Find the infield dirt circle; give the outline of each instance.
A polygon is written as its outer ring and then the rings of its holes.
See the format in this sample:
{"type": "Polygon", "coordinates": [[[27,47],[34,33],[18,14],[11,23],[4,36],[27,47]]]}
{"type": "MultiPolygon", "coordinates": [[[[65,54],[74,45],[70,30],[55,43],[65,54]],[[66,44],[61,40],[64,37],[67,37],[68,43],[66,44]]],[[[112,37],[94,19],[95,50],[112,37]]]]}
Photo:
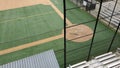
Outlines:
{"type": "Polygon", "coordinates": [[[66,29],[66,39],[69,40],[73,41],[74,42],[83,42],[87,41],[91,39],[93,35],[93,30],[89,27],[85,25],[78,25],[76,26],[70,27],[66,29]]]}

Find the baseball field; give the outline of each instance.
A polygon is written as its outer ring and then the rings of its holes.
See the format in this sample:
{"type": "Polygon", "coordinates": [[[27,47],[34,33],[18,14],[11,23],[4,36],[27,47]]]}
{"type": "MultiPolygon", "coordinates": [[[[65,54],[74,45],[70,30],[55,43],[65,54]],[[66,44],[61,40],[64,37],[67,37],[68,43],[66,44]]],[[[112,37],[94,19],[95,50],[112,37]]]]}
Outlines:
{"type": "MultiPolygon", "coordinates": [[[[31,0],[19,0],[21,1],[12,0],[10,3],[9,0],[1,0],[0,3],[0,13],[0,65],[1,65],[14,61],[43,52],[44,51],[52,49],[54,50],[58,61],[61,68],[63,68],[64,64],[64,54],[63,50],[64,46],[64,42],[63,37],[64,37],[63,32],[63,23],[64,25],[63,18],[63,1],[61,0],[35,0],[34,2],[31,0]]],[[[79,8],[73,9],[70,8],[76,7],[70,0],[66,0],[66,5],[68,10],[66,11],[67,13],[67,20],[66,18],[67,23],[67,27],[72,26],[70,27],[75,27],[71,25],[75,25],[77,26],[78,24],[87,26],[88,27],[92,30],[94,29],[96,18],[91,15],[87,12],[79,8]]],[[[107,50],[111,41],[113,35],[115,31],[107,26],[103,22],[99,21],[97,29],[97,32],[95,36],[95,39],[92,50],[91,57],[99,55],[104,53],[108,51],[107,50]]],[[[89,40],[84,41],[76,42],[72,40],[67,40],[67,65],[77,63],[81,61],[86,60],[88,53],[91,41],[91,38],[89,38],[89,40]]],[[[117,34],[117,36],[113,44],[111,51],[115,51],[117,47],[120,47],[119,43],[120,39],[120,34],[117,34]]],[[[85,38],[84,33],[80,38],[84,39],[85,38]]]]}
{"type": "MultiPolygon", "coordinates": [[[[92,49],[91,58],[93,58],[93,57],[107,52],[109,46],[112,39],[113,35],[115,31],[116,30],[114,30],[106,25],[103,23],[105,22],[99,21],[97,28],[97,30],[94,41],[93,47],[92,49]]],[[[66,47],[67,51],[66,55],[67,57],[67,67],[69,64],[73,65],[71,64],[75,64],[79,62],[83,61],[87,59],[90,46],[91,42],[91,38],[89,41],[79,42],[77,42],[73,41],[78,38],[73,39],[75,38],[72,39],[71,40],[67,40],[67,49],[66,47]]],[[[69,0],[66,0],[66,6],[67,12],[66,10],[67,16],[67,17],[71,22],[72,24],[76,24],[77,26],[81,25],[85,25],[89,27],[93,30],[95,25],[96,19],[96,18],[91,15],[87,12],[79,8],[75,8],[78,7],[69,0]]],[[[114,51],[118,48],[116,47],[120,47],[120,34],[118,33],[111,48],[111,51],[114,51]]],[[[60,9],[60,7],[62,3],[62,1],[58,0],[56,0],[60,2],[59,3],[58,5],[54,0],[52,0],[55,5],[62,11],[62,6],[60,9]]],[[[84,39],[85,36],[86,38],[86,35],[79,37],[80,38],[84,39]]],[[[73,27],[75,26],[70,26],[73,27]]]]}
{"type": "Polygon", "coordinates": [[[43,52],[47,50],[53,49],[54,50],[59,63],[61,68],[63,67],[63,48],[64,43],[63,36],[64,36],[62,33],[64,21],[63,23],[63,15],[50,0],[34,0],[36,1],[28,0],[23,0],[19,1],[13,0],[12,1],[6,0],[1,0],[0,3],[1,8],[0,11],[0,48],[0,65],[1,65],[18,60],[36,54],[43,52]]]}

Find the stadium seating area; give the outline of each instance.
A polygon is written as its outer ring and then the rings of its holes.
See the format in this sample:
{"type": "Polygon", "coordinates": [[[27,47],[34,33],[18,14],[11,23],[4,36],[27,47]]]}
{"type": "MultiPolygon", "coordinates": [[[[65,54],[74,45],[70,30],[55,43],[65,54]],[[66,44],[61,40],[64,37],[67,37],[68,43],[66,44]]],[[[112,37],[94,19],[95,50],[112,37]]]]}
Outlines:
{"type": "MultiPolygon", "coordinates": [[[[109,2],[103,3],[103,4],[100,16],[106,20],[106,21],[110,22],[110,18],[112,14],[114,7],[114,5],[115,3],[111,1],[109,2]]],[[[120,11],[120,6],[119,8],[120,5],[116,5],[118,6],[116,7],[114,12],[113,15],[112,19],[111,20],[111,24],[115,25],[113,26],[118,26],[118,25],[120,22],[120,15],[119,17],[120,11]]]]}
{"type": "Polygon", "coordinates": [[[100,55],[89,61],[88,62],[86,61],[81,62],[68,67],[69,68],[120,68],[120,49],[118,49],[117,52],[113,53],[111,52],[100,55]]]}

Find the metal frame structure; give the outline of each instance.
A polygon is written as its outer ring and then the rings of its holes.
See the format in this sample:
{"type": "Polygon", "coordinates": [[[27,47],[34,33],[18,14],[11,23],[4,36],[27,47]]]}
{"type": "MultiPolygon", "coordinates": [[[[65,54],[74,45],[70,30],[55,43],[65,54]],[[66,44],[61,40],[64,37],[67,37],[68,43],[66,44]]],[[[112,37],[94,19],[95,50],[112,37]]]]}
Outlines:
{"type": "MultiPolygon", "coordinates": [[[[88,56],[86,60],[89,61],[90,60],[91,52],[92,51],[93,43],[94,43],[95,39],[94,39],[97,32],[96,29],[97,29],[97,25],[98,25],[99,20],[104,19],[109,17],[105,17],[105,18],[100,18],[101,7],[102,7],[103,0],[101,0],[101,2],[100,2],[99,10],[97,15],[97,18],[96,18],[96,23],[95,23],[94,32],[93,33],[92,41],[92,40],[89,48],[88,56]]],[[[120,26],[120,22],[119,25],[117,26],[117,29],[116,29],[114,34],[113,37],[111,37],[112,39],[109,39],[110,40],[110,44],[109,47],[108,47],[107,52],[110,52],[112,46],[118,32],[120,26]]],[[[66,12],[68,10],[76,9],[82,7],[82,6],[79,6],[78,7],[77,6],[72,8],[68,8],[68,9],[66,9],[66,4],[64,4],[64,22],[66,23],[66,12]]],[[[110,24],[113,16],[114,16],[114,12],[115,12],[116,6],[118,2],[118,0],[116,0],[111,16],[109,16],[110,17],[110,22],[109,22],[108,27],[109,27],[110,24]]],[[[73,26],[70,26],[65,28],[70,28],[70,27],[73,27],[81,24],[79,24],[73,26]]],[[[66,40],[66,33],[65,33],[64,37],[65,36],[65,39],[64,40],[66,40]]],[[[65,44],[65,52],[66,52],[66,44],[65,44]]],[[[89,23],[89,22],[86,22],[86,23],[89,23]]],[[[66,29],[65,29],[65,32],[66,32],[66,29]]],[[[81,37],[79,37],[80,39],[81,37]]],[[[77,38],[75,38],[76,40],[77,38]]],[[[65,55],[67,54],[65,53],[65,55]]],[[[67,42],[65,41],[65,42],[67,42]]],[[[66,56],[65,57],[66,58],[66,56]]],[[[65,1],[65,0],[64,0],[65,1]]],[[[65,2],[64,3],[65,3],[65,2]]],[[[94,20],[93,20],[94,21],[94,20]]],[[[66,24],[65,24],[66,25],[66,24]]],[[[106,30],[106,29],[105,29],[106,30]]],[[[104,31],[104,30],[103,30],[104,31]]],[[[66,61],[66,60],[65,61],[66,61]]]]}
{"type": "Polygon", "coordinates": [[[58,63],[57,59],[55,55],[54,50],[47,50],[49,51],[42,52],[42,53],[27,57],[13,62],[11,62],[7,64],[1,65],[0,68],[60,68],[59,64],[58,63]]]}
{"type": "Polygon", "coordinates": [[[94,29],[93,35],[90,47],[87,60],[88,62],[90,59],[91,52],[94,40],[97,27],[99,19],[101,9],[103,0],[101,0],[99,9],[96,21],[94,29]]]}

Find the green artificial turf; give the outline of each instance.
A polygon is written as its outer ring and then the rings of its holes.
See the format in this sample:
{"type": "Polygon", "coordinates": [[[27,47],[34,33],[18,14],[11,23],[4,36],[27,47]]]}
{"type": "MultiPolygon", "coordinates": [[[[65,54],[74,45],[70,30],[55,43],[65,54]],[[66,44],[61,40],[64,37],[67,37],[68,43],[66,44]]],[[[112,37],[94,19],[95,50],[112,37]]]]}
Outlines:
{"type": "Polygon", "coordinates": [[[63,0],[50,0],[63,14],[64,9],[63,11],[63,0]]]}
{"type": "Polygon", "coordinates": [[[61,34],[63,27],[63,22],[61,18],[59,16],[52,8],[53,7],[42,5],[35,5],[33,6],[20,8],[8,10],[2,11],[0,13],[1,16],[0,17],[1,20],[0,21],[0,50],[1,50],[12,47],[20,45],[31,42],[42,39],[46,38],[60,34],[61,34]]]}
{"type": "MultiPolygon", "coordinates": [[[[90,58],[94,56],[100,55],[101,54],[106,53],[112,39],[113,35],[115,31],[111,30],[108,26],[104,25],[103,22],[99,21],[97,28],[96,32],[97,30],[97,32],[95,36],[93,47],[92,49],[91,56],[90,58]]],[[[67,40],[67,49],[66,47],[67,51],[67,67],[70,63],[71,65],[85,60],[86,60],[88,55],[89,50],[91,42],[91,40],[85,42],[79,43],[77,43],[67,40]]],[[[70,0],[66,0],[66,7],[68,10],[66,11],[67,15],[66,15],[69,20],[74,24],[80,24],[80,23],[88,26],[92,29],[94,29],[95,24],[96,22],[96,18],[91,15],[87,12],[79,8],[74,9],[70,9],[78,6],[74,5],[71,1],[70,3],[70,0]]],[[[111,49],[111,51],[115,51],[117,47],[120,47],[119,43],[120,44],[119,40],[120,42],[120,35],[119,33],[114,41],[113,45],[111,49]]],[[[62,6],[53,2],[59,9],[62,9],[58,7],[62,6]]],[[[53,1],[58,1],[62,3],[63,2],[59,0],[55,0],[53,1]]]]}
{"type": "MultiPolygon", "coordinates": [[[[12,24],[5,23],[0,23],[0,31],[1,29],[2,31],[0,33],[0,42],[10,41],[9,40],[11,41],[10,42],[0,44],[0,48],[1,50],[4,49],[11,47],[13,47],[21,44],[30,42],[41,39],[56,35],[61,33],[61,30],[56,30],[55,32],[53,29],[61,29],[64,27],[58,25],[63,25],[62,20],[60,19],[56,19],[56,17],[60,18],[50,6],[46,6],[46,8],[43,7],[43,5],[37,5],[37,7],[33,6],[21,8],[16,9],[16,12],[19,12],[17,13],[16,14],[14,10],[13,8],[10,12],[12,16],[10,17],[6,17],[10,15],[9,14],[5,16],[3,14],[5,14],[10,10],[4,11],[0,11],[0,18],[0,22],[2,22],[6,20],[22,17],[24,16],[29,17],[29,14],[32,15],[38,14],[40,12],[40,13],[49,12],[49,11],[50,10],[54,12],[46,16],[42,15],[41,17],[37,16],[35,17],[37,18],[31,18],[29,19],[27,18],[24,23],[23,20],[19,20],[11,23],[12,24]],[[20,39],[22,38],[24,39],[20,40],[15,41],[14,40],[19,39],[20,39]],[[43,25],[46,27],[48,27],[48,29],[43,27],[42,25],[43,25]],[[41,22],[41,21],[46,23],[38,23],[41,22]],[[4,36],[8,33],[7,37],[4,36]],[[16,27],[16,28],[13,26],[11,25],[15,25],[16,27]],[[26,38],[26,39],[23,37],[29,37],[29,38],[26,38]],[[21,22],[18,26],[19,21],[21,22]],[[47,17],[48,21],[46,21],[46,19],[47,17]],[[13,33],[16,31],[17,31],[15,34],[13,33]],[[47,32],[50,31],[49,33],[44,33],[47,32]],[[39,11],[36,11],[36,9],[39,10],[39,11]],[[13,15],[15,13],[15,14],[16,16],[13,15]],[[35,20],[36,22],[32,21],[35,20]],[[19,29],[24,28],[21,30],[19,29]],[[12,28],[12,31],[8,31],[11,30],[12,28]],[[16,36],[21,35],[18,37],[16,36]],[[50,23],[50,24],[48,23],[49,21],[50,23]],[[40,31],[43,30],[43,32],[40,31]],[[51,30],[52,30],[54,31],[52,32],[51,30]],[[10,40],[13,40],[13,43],[12,41],[10,40]],[[50,9],[48,10],[46,9],[50,9]],[[44,10],[41,10],[42,9],[44,10]],[[58,23],[59,22],[61,23],[58,23]],[[49,25],[46,25],[47,24],[49,25]],[[54,26],[55,25],[57,26],[54,26]],[[52,27],[53,26],[55,27],[52,27]],[[32,36],[30,37],[29,36],[32,36]]],[[[64,61],[63,54],[63,39],[59,39],[57,40],[36,46],[12,53],[6,55],[0,56],[0,63],[1,65],[6,63],[20,59],[45,51],[50,49],[54,49],[59,63],[61,67],[62,68],[63,68],[63,59],[64,61]]],[[[110,42],[114,33],[115,32],[103,24],[103,22],[100,22],[98,23],[97,32],[95,36],[95,39],[92,50],[91,55],[91,57],[99,55],[104,53],[107,52],[110,42]]],[[[89,49],[91,41],[91,40],[85,42],[79,43],[77,43],[70,41],[67,40],[67,58],[67,67],[70,63],[71,65],[82,61],[87,59],[89,49]]],[[[67,18],[74,24],[78,24],[80,23],[88,26],[92,29],[94,29],[94,26],[96,21],[92,21],[92,19],[93,20],[97,19],[95,18],[91,15],[85,11],[78,8],[77,9],[69,10],[67,10],[67,18]],[[84,22],[88,22],[89,20],[93,22],[86,23],[84,22]]],[[[119,43],[120,39],[120,34],[117,34],[117,36],[115,40],[111,49],[111,51],[115,51],[117,47],[120,47],[119,43]]],[[[63,11],[63,5],[62,7],[63,1],[61,0],[51,0],[57,7],[62,13],[63,11]]],[[[68,0],[66,0],[67,8],[68,9],[75,7],[76,7],[73,3],[68,0]]],[[[10,23],[10,21],[8,21],[9,23],[10,23]]]]}
{"type": "MultiPolygon", "coordinates": [[[[63,25],[63,21],[60,16],[56,13],[52,7],[48,5],[44,5],[38,4],[40,5],[37,5],[26,7],[19,8],[13,9],[2,11],[0,11],[0,44],[0,50],[2,50],[13,47],[18,46],[23,44],[28,43],[35,41],[40,40],[54,36],[58,35],[62,33],[63,25]]],[[[25,49],[11,53],[4,55],[0,56],[0,65],[1,65],[18,60],[24,58],[37,54],[43,52],[47,50],[53,49],[54,50],[59,63],[60,67],[63,68],[64,64],[63,63],[64,56],[63,53],[63,38],[49,42],[36,46],[25,49]]]]}
{"type": "Polygon", "coordinates": [[[0,65],[1,65],[14,61],[24,58],[37,54],[38,54],[47,50],[53,49],[54,50],[58,61],[60,66],[61,66],[61,68],[63,67],[63,58],[64,60],[63,56],[64,58],[63,50],[64,46],[62,45],[64,45],[63,38],[56,40],[46,43],[36,46],[25,49],[18,51],[8,54],[0,56],[0,65]]]}

